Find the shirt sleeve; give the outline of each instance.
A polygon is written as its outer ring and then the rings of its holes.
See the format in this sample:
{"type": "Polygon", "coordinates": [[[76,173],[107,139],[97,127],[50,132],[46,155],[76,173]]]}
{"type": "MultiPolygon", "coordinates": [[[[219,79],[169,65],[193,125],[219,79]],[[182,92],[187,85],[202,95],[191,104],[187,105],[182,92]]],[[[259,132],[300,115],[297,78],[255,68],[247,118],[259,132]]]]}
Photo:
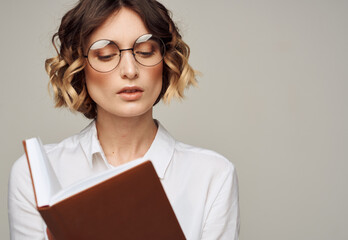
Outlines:
{"type": "Polygon", "coordinates": [[[216,197],[208,214],[207,219],[203,227],[202,240],[211,240],[215,239],[224,240],[238,240],[240,220],[239,217],[239,205],[238,186],[238,182],[236,172],[234,167],[231,163],[229,166],[228,172],[216,197]]]}
{"type": "Polygon", "coordinates": [[[36,208],[35,198],[32,185],[28,166],[26,160],[25,156],[23,156],[16,161],[12,167],[9,180],[8,195],[8,208],[10,231],[11,240],[16,240],[18,239],[23,240],[42,239],[46,239],[45,233],[44,229],[46,228],[44,222],[36,208]]]}

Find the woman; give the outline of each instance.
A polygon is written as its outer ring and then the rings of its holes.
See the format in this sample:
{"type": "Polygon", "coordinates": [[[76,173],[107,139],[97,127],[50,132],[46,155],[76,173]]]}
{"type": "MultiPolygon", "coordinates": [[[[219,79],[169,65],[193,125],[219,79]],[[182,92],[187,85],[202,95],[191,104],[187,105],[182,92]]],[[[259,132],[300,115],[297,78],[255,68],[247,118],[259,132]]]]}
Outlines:
{"type": "MultiPolygon", "coordinates": [[[[59,38],[60,44],[57,56],[46,61],[46,69],[49,75],[57,107],[65,106],[74,111],[78,111],[93,120],[82,132],[59,143],[45,146],[52,165],[63,187],[107,169],[124,164],[130,164],[135,160],[140,161],[151,160],[161,181],[184,233],[187,239],[238,239],[239,223],[238,188],[235,170],[231,162],[215,152],[187,145],[174,140],[159,122],[153,119],[153,106],[162,99],[167,102],[175,97],[182,98],[184,89],[189,86],[196,83],[194,71],[188,63],[189,48],[183,41],[166,8],[155,0],[80,0],[78,4],[63,17],[59,31],[53,36],[53,45],[59,38]]],[[[35,201],[25,157],[21,157],[13,166],[10,177],[9,192],[9,210],[11,239],[45,239],[46,227],[35,207],[35,201]]]]}

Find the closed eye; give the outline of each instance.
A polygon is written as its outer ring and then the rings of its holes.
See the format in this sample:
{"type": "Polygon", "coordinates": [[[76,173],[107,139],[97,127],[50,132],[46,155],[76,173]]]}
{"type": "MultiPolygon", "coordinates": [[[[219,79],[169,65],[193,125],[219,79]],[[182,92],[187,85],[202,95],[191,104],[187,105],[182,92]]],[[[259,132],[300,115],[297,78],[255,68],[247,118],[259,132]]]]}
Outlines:
{"type": "Polygon", "coordinates": [[[150,56],[154,55],[154,51],[149,52],[137,51],[136,54],[137,55],[141,57],[146,57],[144,58],[148,57],[152,57],[150,56]]]}
{"type": "Polygon", "coordinates": [[[112,60],[117,54],[110,54],[108,55],[98,56],[98,60],[102,61],[106,61],[104,62],[112,60]]]}

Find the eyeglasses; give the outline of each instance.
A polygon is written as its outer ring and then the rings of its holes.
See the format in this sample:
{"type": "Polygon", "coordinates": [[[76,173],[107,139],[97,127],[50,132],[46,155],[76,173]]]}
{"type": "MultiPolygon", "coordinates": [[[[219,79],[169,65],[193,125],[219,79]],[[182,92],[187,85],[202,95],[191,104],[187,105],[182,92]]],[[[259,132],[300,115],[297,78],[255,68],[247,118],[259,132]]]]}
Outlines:
{"type": "Polygon", "coordinates": [[[163,42],[160,38],[156,37],[151,34],[146,34],[139,37],[134,43],[132,48],[124,49],[120,49],[114,41],[104,39],[94,42],[89,48],[87,54],[83,57],[87,58],[88,62],[92,68],[99,72],[105,73],[114,70],[118,65],[120,61],[123,51],[132,51],[132,54],[137,62],[142,65],[150,67],[159,64],[163,60],[165,53],[165,46],[163,42]]]}

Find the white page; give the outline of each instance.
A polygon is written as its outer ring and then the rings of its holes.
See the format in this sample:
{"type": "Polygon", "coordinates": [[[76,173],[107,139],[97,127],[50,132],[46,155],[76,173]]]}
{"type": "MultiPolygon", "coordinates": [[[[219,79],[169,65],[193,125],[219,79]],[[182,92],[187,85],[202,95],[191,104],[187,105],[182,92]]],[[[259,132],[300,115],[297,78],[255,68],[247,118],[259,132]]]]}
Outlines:
{"type": "Polygon", "coordinates": [[[39,138],[32,138],[25,141],[31,169],[33,181],[34,183],[38,206],[39,207],[48,205],[51,197],[62,189],[60,184],[52,167],[50,163],[46,153],[39,138]]]}
{"type": "Polygon", "coordinates": [[[104,181],[125,171],[142,163],[146,161],[145,159],[141,158],[134,160],[120,166],[116,168],[110,169],[86,179],[79,181],[68,187],[63,189],[54,196],[52,197],[50,202],[49,203],[50,207],[51,206],[69,197],[86,189],[104,181]]]}

